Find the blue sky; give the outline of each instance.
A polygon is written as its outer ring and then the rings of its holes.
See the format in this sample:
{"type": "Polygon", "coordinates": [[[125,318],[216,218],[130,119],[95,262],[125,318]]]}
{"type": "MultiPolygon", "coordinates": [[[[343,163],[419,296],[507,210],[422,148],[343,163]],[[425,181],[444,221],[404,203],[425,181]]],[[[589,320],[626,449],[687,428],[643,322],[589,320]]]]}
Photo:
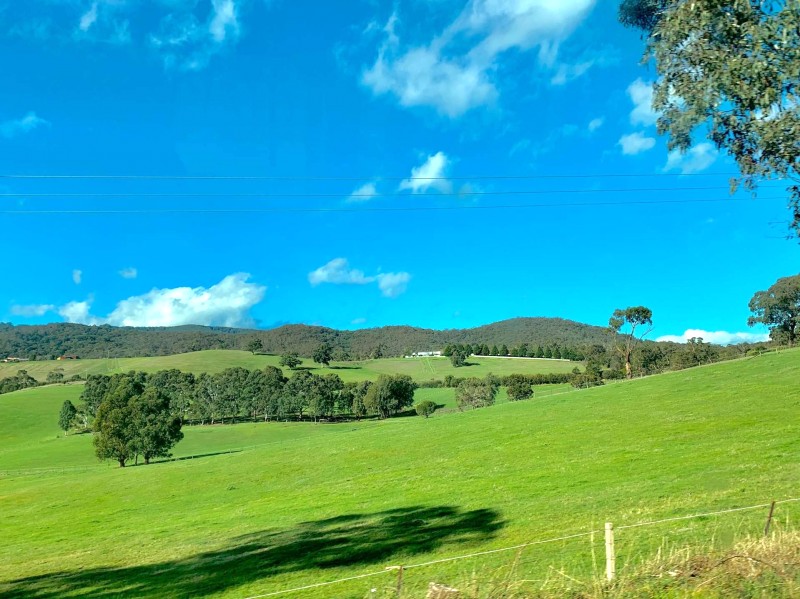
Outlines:
{"type": "Polygon", "coordinates": [[[517,316],[558,316],[604,326],[614,308],[643,304],[654,310],[655,337],[700,330],[707,339],[725,342],[735,333],[764,334],[745,326],[751,294],[798,270],[799,244],[784,239],[788,214],[780,183],[765,184],[757,200],[727,192],[734,164],[699,137],[687,156],[671,155],[656,133],[649,92],[654,70],[640,64],[641,39],[615,22],[615,2],[586,0],[478,0],[310,2],[279,0],[31,0],[0,5],[0,63],[5,80],[0,92],[0,175],[133,176],[129,178],[0,178],[3,230],[0,320],[22,324],[61,321],[141,326],[194,323],[265,327],[294,321],[343,328],[404,324],[437,328],[468,327],[517,316]]]}

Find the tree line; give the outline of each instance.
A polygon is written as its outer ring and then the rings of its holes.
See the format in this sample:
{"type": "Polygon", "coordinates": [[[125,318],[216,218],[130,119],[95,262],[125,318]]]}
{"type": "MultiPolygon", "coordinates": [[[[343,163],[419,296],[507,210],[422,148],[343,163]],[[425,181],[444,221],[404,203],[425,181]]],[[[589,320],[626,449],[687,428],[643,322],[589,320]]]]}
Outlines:
{"type": "Polygon", "coordinates": [[[48,373],[44,382],[39,381],[33,377],[24,369],[19,370],[16,375],[0,379],[0,394],[9,393],[20,390],[50,384],[55,384],[67,382],[75,382],[83,380],[81,376],[76,374],[72,376],[67,380],[62,369],[57,368],[48,373]]]}
{"type": "Polygon", "coordinates": [[[81,401],[67,427],[87,430],[93,426],[102,405],[110,396],[122,377],[134,377],[147,387],[154,387],[167,398],[170,414],[184,424],[222,424],[240,421],[311,420],[375,416],[387,418],[405,410],[413,405],[413,397],[416,385],[408,375],[382,375],[374,382],[368,381],[344,383],[337,374],[316,375],[306,370],[297,371],[291,378],[285,377],[281,369],[268,366],[261,370],[250,370],[239,367],[228,368],[217,374],[192,374],[173,369],[150,374],[139,372],[122,375],[89,375],[81,395],[81,401]]]}
{"type": "Polygon", "coordinates": [[[511,348],[504,344],[491,346],[485,343],[465,344],[447,344],[443,351],[443,355],[450,357],[457,355],[468,357],[472,355],[481,356],[520,357],[558,359],[563,359],[579,361],[584,359],[583,353],[577,348],[561,346],[557,343],[546,345],[537,345],[522,343],[511,348]]]}

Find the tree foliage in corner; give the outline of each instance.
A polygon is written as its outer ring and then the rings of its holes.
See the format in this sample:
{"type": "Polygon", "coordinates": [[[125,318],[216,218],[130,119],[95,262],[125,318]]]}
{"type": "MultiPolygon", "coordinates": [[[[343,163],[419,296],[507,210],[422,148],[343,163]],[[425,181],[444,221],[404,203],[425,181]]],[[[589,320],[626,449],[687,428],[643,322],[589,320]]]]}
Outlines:
{"type": "Polygon", "coordinates": [[[800,74],[800,3],[794,0],[625,0],[620,5],[619,18],[623,24],[644,30],[647,39],[644,60],[654,62],[658,78],[654,86],[653,108],[658,114],[658,132],[669,136],[668,146],[671,150],[688,151],[698,130],[703,131],[714,144],[736,160],[742,177],[732,181],[732,190],[741,185],[754,191],[760,179],[788,179],[793,183],[787,188],[792,219],[790,230],[800,236],[800,74]]]}
{"type": "Polygon", "coordinates": [[[632,352],[638,342],[652,330],[652,310],[643,306],[636,306],[623,309],[616,309],[609,321],[609,328],[613,335],[615,349],[620,355],[624,361],[626,378],[630,379],[634,377],[631,362],[632,352]]]}
{"type": "Polygon", "coordinates": [[[798,330],[798,319],[800,319],[800,274],[780,279],[765,291],[758,291],[750,301],[749,307],[753,315],[748,320],[748,325],[765,324],[770,330],[770,336],[774,341],[785,342],[793,346],[797,340],[798,330]]]}

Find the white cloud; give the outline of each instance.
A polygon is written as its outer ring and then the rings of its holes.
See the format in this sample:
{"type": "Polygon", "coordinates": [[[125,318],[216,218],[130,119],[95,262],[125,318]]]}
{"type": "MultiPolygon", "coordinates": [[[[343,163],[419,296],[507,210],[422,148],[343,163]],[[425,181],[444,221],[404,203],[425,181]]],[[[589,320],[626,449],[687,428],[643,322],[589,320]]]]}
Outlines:
{"type": "Polygon", "coordinates": [[[89,10],[82,15],[79,22],[79,28],[82,32],[86,32],[94,25],[97,20],[98,16],[98,3],[94,2],[91,6],[89,10]]]}
{"type": "Polygon", "coordinates": [[[383,296],[391,298],[395,298],[405,292],[412,276],[407,272],[383,273],[368,277],[363,271],[351,268],[347,259],[343,258],[336,258],[308,274],[309,283],[315,287],[323,283],[351,285],[364,285],[376,283],[383,296]]]}
{"type": "Polygon", "coordinates": [[[134,267],[131,267],[120,270],[118,274],[123,278],[128,279],[133,279],[137,278],[138,274],[138,270],[134,267]]]}
{"type": "Polygon", "coordinates": [[[648,137],[641,132],[637,132],[620,137],[618,143],[622,149],[622,153],[626,155],[635,155],[649,150],[653,148],[656,142],[655,138],[648,137]]]}
{"type": "Polygon", "coordinates": [[[412,276],[406,272],[400,272],[398,273],[382,273],[377,275],[378,286],[383,296],[391,298],[395,298],[405,292],[412,276]]]}
{"type": "Polygon", "coordinates": [[[365,184],[358,188],[348,197],[348,201],[353,202],[359,202],[368,201],[374,198],[377,194],[377,188],[375,183],[370,182],[365,184]]]}
{"type": "MultiPolygon", "coordinates": [[[[47,39],[85,43],[124,44],[134,43],[148,46],[156,52],[166,67],[188,71],[196,71],[205,67],[213,57],[238,41],[242,34],[244,15],[256,5],[256,0],[155,0],[151,1],[117,0],[27,0],[17,3],[32,6],[28,18],[22,18],[11,27],[10,34],[41,42],[47,39]],[[68,12],[68,19],[55,19],[50,16],[56,3],[68,12]]],[[[265,0],[257,3],[268,6],[272,3],[265,0]]]]}
{"type": "Polygon", "coordinates": [[[66,322],[93,325],[104,323],[99,319],[90,315],[91,299],[83,302],[74,301],[62,306],[58,309],[58,313],[66,322]]]}
{"type": "Polygon", "coordinates": [[[75,284],[78,285],[82,282],[82,271],[78,269],[76,269],[72,271],[72,279],[75,284]]]}
{"type": "Polygon", "coordinates": [[[770,338],[768,334],[744,332],[708,331],[697,329],[688,329],[681,335],[667,335],[657,338],[656,341],[683,343],[687,342],[691,338],[702,338],[704,342],[722,345],[727,345],[741,343],[752,343],[768,341],[770,338]]]}
{"type": "Polygon", "coordinates": [[[601,117],[594,119],[590,121],[587,127],[589,132],[593,132],[597,130],[602,127],[605,122],[605,119],[601,117]]]}
{"type": "Polygon", "coordinates": [[[248,282],[250,274],[238,273],[226,277],[218,283],[210,287],[185,287],[154,289],[145,294],[131,297],[119,302],[113,312],[103,319],[90,314],[92,299],[81,302],[71,302],[57,310],[66,321],[87,324],[108,324],[116,326],[148,327],[161,326],[175,326],[191,324],[211,326],[246,326],[252,324],[248,311],[263,299],[266,287],[248,282]]]}
{"type": "Polygon", "coordinates": [[[665,171],[680,170],[682,174],[689,174],[703,171],[712,165],[716,160],[718,156],[718,151],[712,143],[704,142],[690,148],[685,154],[676,150],[669,153],[667,162],[664,168],[665,171]]]}
{"type": "Polygon", "coordinates": [[[152,290],[146,294],[129,298],[120,302],[112,313],[105,319],[108,324],[119,326],[174,326],[188,324],[228,326],[233,327],[251,324],[249,310],[263,299],[267,287],[247,282],[251,275],[244,273],[237,273],[226,277],[218,283],[210,287],[183,287],[152,290]]]}
{"type": "Polygon", "coordinates": [[[444,193],[450,193],[452,190],[452,184],[446,177],[450,159],[442,152],[440,151],[435,154],[429,155],[423,164],[417,167],[412,168],[410,178],[402,181],[399,186],[399,190],[409,190],[413,193],[418,193],[423,192],[429,189],[434,189],[444,193]]]}
{"type": "Polygon", "coordinates": [[[236,38],[239,33],[239,25],[237,17],[237,8],[234,0],[212,0],[213,15],[209,27],[209,31],[214,41],[220,43],[225,41],[230,33],[236,38]]]}
{"type": "Polygon", "coordinates": [[[56,306],[48,304],[43,304],[41,305],[12,305],[10,310],[12,315],[27,317],[41,316],[48,312],[54,311],[56,310],[56,306]]]}
{"type": "Polygon", "coordinates": [[[631,124],[648,126],[656,123],[658,115],[653,109],[652,105],[653,101],[653,86],[652,82],[646,82],[639,78],[629,85],[627,92],[634,105],[634,107],[630,114],[630,120],[631,124]]]}
{"type": "Polygon", "coordinates": [[[374,281],[375,277],[366,277],[363,271],[356,269],[350,269],[347,259],[343,258],[336,258],[308,274],[308,279],[312,286],[316,286],[323,283],[364,285],[374,281]]]}
{"type": "Polygon", "coordinates": [[[360,317],[361,318],[356,318],[351,321],[351,325],[359,325],[364,324],[368,321],[367,320],[366,318],[360,317]]]}
{"type": "Polygon", "coordinates": [[[22,134],[29,133],[40,127],[50,125],[48,121],[37,116],[35,112],[30,112],[21,118],[7,121],[0,123],[0,135],[6,138],[10,139],[22,134]]]}
{"type": "Polygon", "coordinates": [[[362,82],[378,95],[388,93],[396,96],[403,107],[424,106],[433,106],[448,117],[457,117],[476,107],[494,102],[498,94],[493,84],[489,81],[487,73],[482,69],[464,62],[443,58],[436,51],[429,48],[415,48],[396,58],[389,58],[383,53],[379,56],[374,65],[363,73],[362,82]]]}
{"type": "Polygon", "coordinates": [[[556,72],[550,80],[551,84],[558,86],[564,85],[567,83],[580,77],[590,70],[594,66],[595,62],[592,60],[587,61],[575,64],[561,64],[556,72]]]}
{"type": "MultiPolygon", "coordinates": [[[[539,63],[546,68],[553,68],[559,43],[568,37],[594,5],[595,0],[470,0],[456,18],[442,32],[423,44],[403,46],[396,31],[399,20],[395,12],[384,28],[385,38],[374,64],[362,71],[362,82],[377,95],[392,94],[404,107],[429,106],[451,118],[460,116],[474,108],[494,103],[499,94],[493,75],[498,71],[503,53],[514,50],[523,51],[539,48],[539,63]]],[[[582,64],[563,69],[553,77],[557,84],[584,73],[592,65],[582,64]]]]}

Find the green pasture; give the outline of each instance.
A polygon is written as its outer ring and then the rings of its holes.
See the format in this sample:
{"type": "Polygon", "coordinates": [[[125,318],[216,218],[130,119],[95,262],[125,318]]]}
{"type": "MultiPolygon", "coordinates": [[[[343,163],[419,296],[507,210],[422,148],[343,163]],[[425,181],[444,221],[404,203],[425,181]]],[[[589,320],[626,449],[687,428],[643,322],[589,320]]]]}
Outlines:
{"type": "MultiPolygon", "coordinates": [[[[93,459],[90,435],[63,436],[56,427],[58,408],[65,398],[75,399],[80,387],[44,387],[0,396],[0,597],[248,597],[364,573],[382,572],[377,576],[282,597],[377,597],[397,580],[385,566],[415,564],[598,529],[608,520],[618,526],[800,496],[800,351],[789,351],[579,391],[542,390],[532,401],[499,403],[481,410],[341,424],[263,423],[185,428],[186,437],[176,448],[176,457],[197,457],[122,469],[93,459]]],[[[412,594],[434,580],[457,585],[476,574],[490,578],[513,562],[534,591],[549,576],[588,580],[604,564],[601,534],[407,570],[404,587],[412,594]]],[[[622,530],[616,535],[619,573],[643,556],[687,544],[718,541],[763,529],[765,509],[622,530]]],[[[800,503],[778,505],[775,527],[796,525],[800,503]]],[[[426,389],[419,392],[447,406],[452,403],[452,389],[426,389]]],[[[264,365],[269,358],[256,356],[250,366],[264,365]]],[[[153,368],[181,367],[174,363],[153,368]]]]}
{"type": "MultiPolygon", "coordinates": [[[[478,357],[472,357],[468,360],[469,366],[454,368],[448,358],[395,358],[350,362],[332,363],[330,368],[326,368],[306,358],[301,367],[319,374],[334,372],[345,381],[375,380],[381,374],[406,374],[418,381],[443,378],[449,374],[460,377],[483,377],[490,372],[497,375],[518,374],[558,373],[571,372],[579,363],[557,360],[478,357]]],[[[22,369],[38,380],[44,381],[49,372],[61,367],[66,379],[76,374],[83,376],[90,374],[111,374],[136,370],[150,372],[168,369],[177,369],[187,372],[199,373],[203,372],[214,373],[236,366],[252,369],[260,369],[268,365],[279,366],[280,356],[270,355],[254,355],[248,352],[232,350],[208,350],[160,357],[95,359],[54,361],[39,361],[16,363],[0,363],[0,378],[12,376],[22,369]]]]}

